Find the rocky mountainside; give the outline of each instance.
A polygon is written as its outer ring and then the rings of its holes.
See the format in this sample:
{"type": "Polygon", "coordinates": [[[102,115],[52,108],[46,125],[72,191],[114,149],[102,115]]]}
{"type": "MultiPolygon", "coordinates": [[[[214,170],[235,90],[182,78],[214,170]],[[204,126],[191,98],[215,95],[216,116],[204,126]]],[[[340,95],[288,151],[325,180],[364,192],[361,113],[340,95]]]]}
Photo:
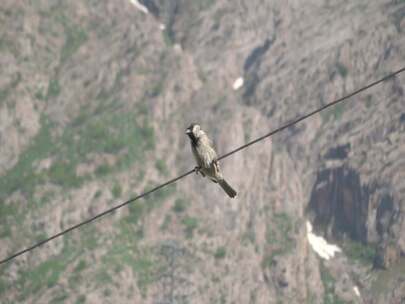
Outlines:
{"type": "MultiPolygon", "coordinates": [[[[311,1],[215,0],[164,0],[74,1],[48,0],[17,1],[3,0],[0,12],[0,259],[5,257],[195,167],[184,130],[192,122],[199,122],[215,143],[221,155],[289,121],[405,66],[405,2],[401,0],[311,1]]],[[[224,174],[239,193],[238,199],[228,199],[218,186],[194,175],[0,266],[0,303],[363,303],[405,303],[405,77],[404,73],[349,100],[222,161],[224,174]],[[308,240],[308,222],[313,224],[315,233],[342,249],[328,260],[316,254],[308,240]]]]}

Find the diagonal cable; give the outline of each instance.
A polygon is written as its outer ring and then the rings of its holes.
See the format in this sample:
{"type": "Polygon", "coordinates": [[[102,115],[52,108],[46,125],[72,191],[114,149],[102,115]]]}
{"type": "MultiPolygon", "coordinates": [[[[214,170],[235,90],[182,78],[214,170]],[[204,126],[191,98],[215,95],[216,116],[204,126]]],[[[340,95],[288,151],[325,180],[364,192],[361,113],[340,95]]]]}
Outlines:
{"type": "MultiPolygon", "coordinates": [[[[166,182],[155,187],[154,188],[139,195],[118,205],[104,211],[84,221],[74,225],[58,233],[35,244],[5,258],[0,261],[0,265],[6,263],[51,241],[82,226],[86,225],[129,204],[146,196],[158,190],[176,182],[196,171],[194,168],[166,182]]],[[[218,160],[226,158],[254,144],[267,138],[304,120],[326,109],[344,101],[362,92],[395,76],[405,71],[405,67],[404,67],[394,72],[389,74],[384,77],[369,84],[349,94],[323,106],[304,115],[292,120],[285,124],[258,138],[219,157],[218,160]]]]}
{"type": "Polygon", "coordinates": [[[391,78],[405,71],[405,67],[404,67],[378,80],[371,83],[366,86],[359,89],[349,94],[323,106],[315,110],[297,118],[292,120],[284,125],[275,129],[268,133],[252,141],[247,143],[242,146],[231,151],[219,157],[218,160],[225,158],[260,141],[294,125],[326,109],[344,101],[370,88],[391,78]]]}

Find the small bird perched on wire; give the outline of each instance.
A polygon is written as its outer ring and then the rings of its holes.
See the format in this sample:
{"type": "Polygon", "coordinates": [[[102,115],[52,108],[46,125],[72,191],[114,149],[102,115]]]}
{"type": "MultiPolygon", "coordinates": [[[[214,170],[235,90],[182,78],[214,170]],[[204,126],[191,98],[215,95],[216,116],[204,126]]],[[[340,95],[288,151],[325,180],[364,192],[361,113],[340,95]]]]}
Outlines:
{"type": "Polygon", "coordinates": [[[220,170],[219,163],[217,159],[217,155],[212,145],[212,142],[198,124],[191,124],[186,130],[186,134],[189,136],[191,144],[192,151],[197,163],[196,171],[197,175],[199,172],[203,177],[207,176],[214,182],[219,184],[229,197],[233,198],[238,194],[225,180],[220,170]]]}

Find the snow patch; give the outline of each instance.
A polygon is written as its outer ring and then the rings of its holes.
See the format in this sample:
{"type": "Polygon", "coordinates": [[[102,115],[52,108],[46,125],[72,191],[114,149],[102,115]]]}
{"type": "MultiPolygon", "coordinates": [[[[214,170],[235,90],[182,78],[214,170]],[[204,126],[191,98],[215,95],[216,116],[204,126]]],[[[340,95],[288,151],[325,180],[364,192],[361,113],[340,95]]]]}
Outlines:
{"type": "Polygon", "coordinates": [[[181,44],[175,43],[177,44],[174,44],[173,48],[175,49],[173,50],[179,53],[181,53],[183,50],[181,44]]]}
{"type": "Polygon", "coordinates": [[[333,257],[334,257],[335,253],[340,252],[341,252],[341,249],[337,246],[332,244],[328,244],[325,239],[319,236],[315,235],[312,231],[312,226],[311,224],[308,220],[306,224],[307,228],[307,234],[308,240],[314,251],[322,258],[326,260],[328,260],[333,257]]]}
{"type": "Polygon", "coordinates": [[[150,13],[149,12],[146,6],[142,5],[138,0],[129,0],[135,7],[146,14],[150,13]]]}
{"type": "Polygon", "coordinates": [[[233,89],[236,90],[237,90],[242,87],[244,83],[244,79],[241,77],[240,77],[236,79],[233,84],[233,89]]]}
{"type": "Polygon", "coordinates": [[[354,286],[353,289],[355,294],[359,297],[361,297],[360,292],[357,286],[354,286]]]}

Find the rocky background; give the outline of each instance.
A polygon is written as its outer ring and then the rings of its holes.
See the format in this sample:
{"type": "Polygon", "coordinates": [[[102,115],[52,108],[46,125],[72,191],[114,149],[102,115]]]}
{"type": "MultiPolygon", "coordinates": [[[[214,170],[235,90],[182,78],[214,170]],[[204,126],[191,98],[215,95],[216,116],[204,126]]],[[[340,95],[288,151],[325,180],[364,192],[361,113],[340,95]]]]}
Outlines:
{"type": "MultiPolygon", "coordinates": [[[[221,155],[293,119],[405,66],[405,2],[401,0],[312,1],[256,0],[171,0],[117,1],[3,0],[0,9],[0,253],[1,259],[119,203],[195,166],[184,131],[191,122],[199,122],[212,138],[221,155]],[[236,90],[232,84],[242,76],[245,84],[236,90]]],[[[0,303],[396,303],[405,303],[405,75],[401,75],[222,161],[224,174],[239,193],[238,199],[229,200],[218,186],[194,175],[12,261],[0,266],[0,303]],[[321,259],[308,244],[306,222],[311,221],[316,232],[343,249],[331,260],[321,259]]]]}

